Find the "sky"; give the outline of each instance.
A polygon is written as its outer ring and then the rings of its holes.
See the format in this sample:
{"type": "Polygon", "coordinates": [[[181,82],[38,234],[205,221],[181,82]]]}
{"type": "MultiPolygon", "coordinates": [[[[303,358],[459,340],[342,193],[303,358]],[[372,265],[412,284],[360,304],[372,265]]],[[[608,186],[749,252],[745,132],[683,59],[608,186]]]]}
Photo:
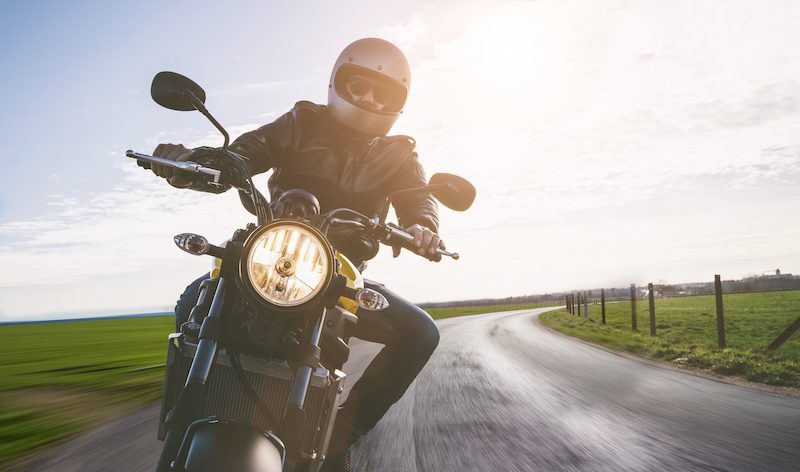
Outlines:
{"type": "MultiPolygon", "coordinates": [[[[200,114],[162,109],[149,98],[150,81],[158,71],[171,70],[189,76],[206,88],[208,108],[234,136],[272,121],[303,99],[325,104],[330,70],[340,50],[361,37],[382,37],[395,43],[407,54],[413,70],[409,102],[391,133],[412,135],[427,173],[452,172],[468,178],[479,190],[474,206],[464,214],[442,209],[440,236],[463,258],[434,264],[406,252],[396,260],[385,247],[364,274],[416,302],[512,296],[645,283],[711,281],[715,273],[731,279],[772,270],[800,273],[800,32],[800,3],[792,1],[448,1],[401,2],[226,2],[100,2],[86,1],[7,5],[0,20],[0,158],[4,175],[0,203],[0,321],[46,319],[171,310],[183,287],[210,267],[210,259],[184,254],[173,245],[173,234],[196,231],[219,243],[253,219],[241,206],[235,193],[212,195],[175,189],[123,156],[127,148],[149,153],[160,142],[221,146],[219,135],[200,114]]],[[[255,178],[264,190],[268,173],[255,178]]]]}

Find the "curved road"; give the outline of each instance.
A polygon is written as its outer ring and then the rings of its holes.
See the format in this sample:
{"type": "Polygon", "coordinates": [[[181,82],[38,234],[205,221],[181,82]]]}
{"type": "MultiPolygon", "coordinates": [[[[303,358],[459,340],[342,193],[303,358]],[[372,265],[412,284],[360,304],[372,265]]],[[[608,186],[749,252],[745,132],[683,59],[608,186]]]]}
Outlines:
{"type": "MultiPolygon", "coordinates": [[[[438,320],[442,335],[439,348],[405,396],[353,451],[354,470],[399,471],[756,471],[800,471],[800,400],[702,377],[605,351],[550,331],[537,323],[542,309],[438,320]]],[[[30,471],[153,471],[159,445],[155,438],[157,407],[151,407],[111,422],[16,470],[30,471]]],[[[350,386],[380,346],[356,341],[348,370],[350,386]]]]}

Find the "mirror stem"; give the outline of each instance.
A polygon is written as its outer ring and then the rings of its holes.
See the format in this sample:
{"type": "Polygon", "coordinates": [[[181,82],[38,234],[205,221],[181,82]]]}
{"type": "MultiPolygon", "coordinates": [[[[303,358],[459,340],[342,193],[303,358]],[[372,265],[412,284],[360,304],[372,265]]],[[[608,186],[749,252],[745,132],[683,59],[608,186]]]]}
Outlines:
{"type": "Polygon", "coordinates": [[[192,103],[196,109],[209,119],[214,126],[221,132],[224,138],[224,143],[222,149],[223,151],[227,150],[229,143],[229,136],[227,132],[216,119],[212,116],[203,103],[195,94],[188,90],[185,90],[184,93],[190,97],[192,103]]]}
{"type": "Polygon", "coordinates": [[[433,191],[444,188],[451,187],[450,184],[440,183],[441,184],[426,185],[422,187],[402,190],[391,193],[387,198],[379,214],[381,224],[385,223],[391,203],[399,196],[406,194],[419,193],[430,193],[433,191]]]}

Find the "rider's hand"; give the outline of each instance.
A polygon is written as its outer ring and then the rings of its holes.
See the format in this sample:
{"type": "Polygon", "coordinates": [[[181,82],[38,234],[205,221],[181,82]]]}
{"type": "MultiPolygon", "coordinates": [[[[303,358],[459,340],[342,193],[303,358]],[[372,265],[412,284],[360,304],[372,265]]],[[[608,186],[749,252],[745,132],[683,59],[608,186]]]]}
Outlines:
{"type": "MultiPolygon", "coordinates": [[[[438,262],[441,260],[441,255],[436,253],[436,248],[446,249],[445,243],[437,234],[426,227],[416,224],[404,229],[406,232],[415,238],[414,243],[417,247],[416,253],[438,262]]],[[[399,248],[393,252],[394,257],[399,256],[399,248]]]]}
{"type": "MultiPolygon", "coordinates": [[[[181,144],[159,144],[153,152],[153,156],[178,161],[190,161],[193,151],[185,147],[181,144]]],[[[186,188],[192,185],[192,180],[184,176],[174,169],[166,166],[156,164],[152,164],[151,169],[155,174],[166,179],[169,184],[177,188],[186,188]]]]}

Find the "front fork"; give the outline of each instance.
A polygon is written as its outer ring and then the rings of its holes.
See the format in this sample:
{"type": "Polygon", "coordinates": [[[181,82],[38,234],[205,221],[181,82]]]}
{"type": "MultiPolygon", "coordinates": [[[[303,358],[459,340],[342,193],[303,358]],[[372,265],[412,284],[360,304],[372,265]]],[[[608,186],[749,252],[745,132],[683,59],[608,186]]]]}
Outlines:
{"type": "MultiPolygon", "coordinates": [[[[155,472],[173,472],[175,468],[175,461],[188,428],[194,421],[203,417],[206,403],[207,381],[218,352],[220,343],[227,327],[223,317],[223,309],[226,293],[226,279],[220,276],[208,314],[201,325],[196,353],[189,371],[185,385],[174,407],[165,420],[166,431],[163,449],[155,472]]],[[[319,362],[320,351],[319,344],[327,309],[326,307],[314,321],[309,336],[295,369],[285,412],[279,429],[289,452],[289,459],[294,461],[299,460],[303,445],[304,405],[313,372],[319,362]]]]}
{"type": "Polygon", "coordinates": [[[167,416],[165,421],[166,429],[164,444],[158,463],[156,472],[168,472],[173,471],[175,466],[174,462],[186,432],[192,422],[203,416],[206,402],[206,386],[211,368],[216,357],[224,325],[222,316],[225,297],[226,280],[220,276],[208,314],[203,321],[200,331],[198,346],[183,389],[173,409],[167,416]]]}
{"type": "Polygon", "coordinates": [[[308,343],[304,344],[299,356],[295,369],[285,412],[279,429],[281,438],[287,446],[288,457],[293,462],[300,460],[303,449],[305,414],[304,404],[314,370],[319,364],[321,351],[319,345],[327,311],[326,307],[315,320],[309,334],[308,343]]]}

